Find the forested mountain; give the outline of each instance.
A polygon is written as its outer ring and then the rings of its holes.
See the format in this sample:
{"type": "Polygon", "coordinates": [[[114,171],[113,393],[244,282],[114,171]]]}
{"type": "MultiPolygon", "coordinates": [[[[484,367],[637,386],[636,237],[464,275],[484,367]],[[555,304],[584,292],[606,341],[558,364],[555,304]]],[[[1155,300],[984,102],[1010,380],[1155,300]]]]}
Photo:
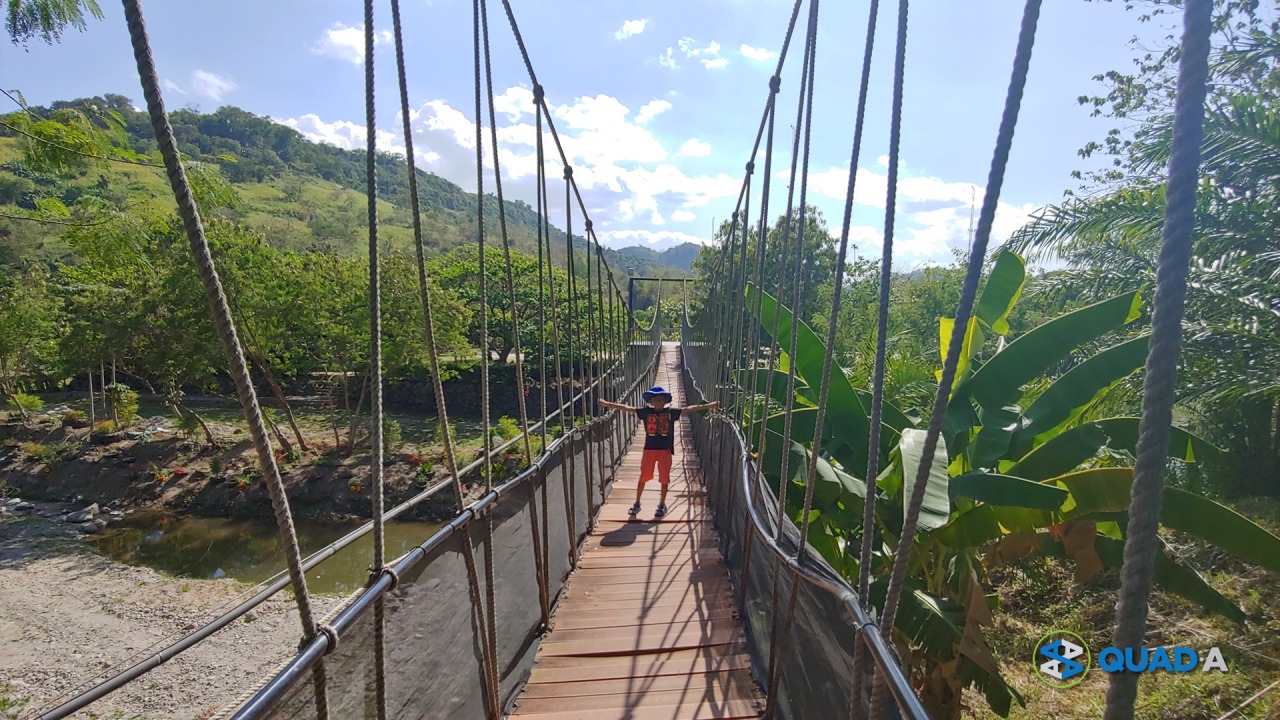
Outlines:
{"type": "MultiPolygon", "coordinates": [[[[312,142],[294,129],[228,105],[210,114],[181,109],[170,114],[181,149],[194,161],[217,167],[217,174],[230,183],[232,197],[222,212],[239,224],[263,233],[270,244],[282,248],[363,252],[365,233],[365,153],[312,142]]],[[[172,202],[163,174],[156,168],[126,163],[95,164],[87,161],[57,174],[34,172],[21,159],[23,150],[39,132],[39,120],[18,131],[0,129],[6,137],[0,138],[0,205],[18,206],[17,216],[41,209],[56,216],[64,210],[69,221],[86,209],[135,209],[152,205],[166,210],[172,202]]],[[[474,240],[476,196],[443,178],[418,169],[418,185],[428,252],[435,255],[474,240]]],[[[31,118],[76,114],[97,126],[114,126],[112,145],[105,154],[147,160],[156,150],[147,117],[121,95],[52,103],[50,107],[31,107],[31,118]]],[[[392,249],[412,249],[412,224],[407,180],[402,157],[382,153],[377,158],[381,232],[392,249]]],[[[28,260],[46,263],[70,258],[69,248],[60,240],[66,226],[0,218],[0,264],[13,264],[28,260]]],[[[687,248],[673,248],[670,256],[639,247],[625,252],[606,250],[606,258],[617,275],[669,275],[673,268],[688,270],[690,254],[687,248]]],[[[515,248],[536,254],[537,220],[533,207],[517,199],[505,202],[509,235],[515,248]]],[[[497,200],[491,197],[485,206],[486,222],[497,228],[497,200]]],[[[553,227],[553,252],[563,257],[564,232],[553,227]]]]}

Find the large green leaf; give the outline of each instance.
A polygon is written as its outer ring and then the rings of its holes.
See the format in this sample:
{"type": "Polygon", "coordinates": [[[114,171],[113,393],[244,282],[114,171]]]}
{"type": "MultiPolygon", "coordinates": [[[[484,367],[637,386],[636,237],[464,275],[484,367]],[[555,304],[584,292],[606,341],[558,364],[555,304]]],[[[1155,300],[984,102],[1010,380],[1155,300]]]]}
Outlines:
{"type": "MultiPolygon", "coordinates": [[[[1157,551],[1154,579],[1157,586],[1196,604],[1211,612],[1219,614],[1239,624],[1244,624],[1245,615],[1242,610],[1206,582],[1195,570],[1180,563],[1157,551]]],[[[1101,560],[1107,567],[1118,568],[1123,566],[1124,543],[1107,537],[1099,536],[1095,539],[1095,547],[1101,560]]]]}
{"type": "Polygon", "coordinates": [[[1161,524],[1169,528],[1184,531],[1204,540],[1246,562],[1263,567],[1273,572],[1280,572],[1280,539],[1236,512],[1205,497],[1177,488],[1165,488],[1161,514],[1161,524]]]}
{"type": "MultiPolygon", "coordinates": [[[[939,528],[947,523],[951,510],[948,489],[947,456],[945,444],[940,437],[929,470],[923,501],[919,515],[917,532],[922,532],[939,528]]],[[[910,428],[903,431],[900,442],[904,481],[903,502],[903,514],[905,518],[912,491],[921,465],[925,460],[923,456],[926,434],[924,430],[910,428]]]]}
{"type": "MultiPolygon", "coordinates": [[[[832,466],[826,459],[818,457],[814,493],[814,508],[828,514],[838,514],[842,508],[856,508],[859,518],[867,489],[863,482],[832,466]]],[[[794,486],[804,487],[811,455],[807,447],[801,443],[793,441],[790,447],[787,471],[788,478],[794,486]]],[[[760,466],[767,476],[776,480],[780,476],[783,443],[781,436],[770,432],[760,466]]],[[[802,504],[797,498],[798,493],[789,493],[788,511],[802,510],[802,504]]]]}
{"type": "MultiPolygon", "coordinates": [[[[933,596],[924,590],[919,580],[910,577],[904,586],[894,628],[935,660],[946,661],[956,658],[962,638],[966,612],[963,606],[949,599],[933,596]]],[[[961,676],[970,680],[985,693],[990,707],[1003,717],[1008,714],[1012,701],[1023,703],[1021,696],[997,673],[992,673],[966,656],[960,655],[961,676]]],[[[882,575],[871,583],[869,592],[873,605],[882,610],[887,590],[888,578],[882,575]]]]}
{"type": "MultiPolygon", "coordinates": [[[[1067,430],[1037,447],[1012,466],[1004,470],[1007,474],[1038,481],[1045,480],[1069,472],[1097,455],[1105,447],[1134,453],[1137,441],[1140,419],[1135,417],[1116,417],[1086,423],[1067,430]]],[[[1195,462],[1220,454],[1220,450],[1208,442],[1178,427],[1170,427],[1169,457],[1187,462],[1195,462]]]]}
{"type": "Polygon", "coordinates": [[[970,466],[975,468],[994,467],[999,459],[1005,456],[1008,452],[1015,433],[1021,424],[1021,407],[1015,404],[1009,406],[984,408],[981,414],[981,428],[970,444],[968,450],[970,466]]]}
{"type": "Polygon", "coordinates": [[[1072,517],[1091,513],[1124,511],[1128,509],[1133,475],[1133,468],[1096,468],[1060,476],[1050,481],[1059,483],[1070,492],[1071,499],[1064,511],[1072,517]]]}
{"type": "MultiPolygon", "coordinates": [[[[768,390],[772,400],[781,404],[786,403],[789,378],[789,372],[766,369],[749,370],[740,368],[737,372],[738,382],[743,389],[752,394],[762,397],[768,390]],[[772,376],[772,387],[768,382],[772,376]]],[[[795,386],[795,393],[797,397],[797,405],[812,405],[810,388],[798,377],[795,386]]]]}
{"type": "MultiPolygon", "coordinates": [[[[852,471],[866,466],[869,431],[869,418],[842,368],[833,363],[828,388],[826,423],[838,428],[841,435],[848,438],[846,445],[850,452],[850,461],[844,465],[852,471]]],[[[824,344],[808,325],[800,321],[797,327],[797,356],[792,358],[798,372],[811,388],[819,388],[828,351],[824,344]]],[[[748,306],[753,312],[758,300],[761,308],[760,321],[763,328],[772,328],[776,319],[778,325],[778,344],[784,347],[789,346],[793,320],[791,312],[770,295],[762,292],[753,283],[746,287],[748,306]]]]}
{"type": "Polygon", "coordinates": [[[1149,336],[1143,335],[1103,350],[1077,365],[1052,383],[1025,411],[1023,426],[1015,433],[1014,444],[1020,447],[1029,447],[1036,437],[1078,416],[1079,412],[1143,365],[1147,355],[1149,336]]]}
{"type": "MultiPolygon", "coordinates": [[[[971,317],[968,326],[968,331],[963,341],[953,381],[953,397],[956,390],[967,375],[974,352],[982,347],[984,340],[984,335],[977,317],[971,317]]],[[[954,318],[939,318],[939,344],[942,363],[946,363],[952,335],[954,331],[954,318]]],[[[935,379],[941,380],[942,371],[938,369],[935,373],[935,379]]]]}
{"type": "Polygon", "coordinates": [[[1022,387],[1042,374],[1077,348],[1137,318],[1140,310],[1139,294],[1134,291],[1060,316],[1022,335],[992,357],[955,391],[955,397],[969,396],[984,408],[1001,407],[1016,400],[1022,387]]]}
{"type": "MultiPolygon", "coordinates": [[[[833,458],[847,469],[860,469],[865,472],[865,461],[861,468],[853,464],[859,459],[859,455],[853,452],[848,441],[852,439],[837,433],[837,429],[828,416],[824,423],[821,450],[833,458]]],[[[807,446],[812,442],[817,414],[816,408],[803,408],[795,410],[791,413],[791,439],[807,446]]],[[[776,439],[781,439],[784,433],[787,414],[782,411],[769,417],[766,424],[771,435],[765,448],[776,439]]],[[[864,437],[859,440],[865,446],[868,438],[864,437]]],[[[865,448],[861,457],[865,457],[865,448]]]]}
{"type": "MultiPolygon", "coordinates": [[[[898,408],[886,398],[882,398],[882,424],[894,430],[895,434],[908,427],[914,427],[915,423],[898,408]]],[[[857,387],[855,391],[866,413],[870,418],[873,398],[872,393],[857,387]]]]}
{"type": "Polygon", "coordinates": [[[1059,509],[1068,496],[1068,491],[1062,488],[1032,481],[1018,477],[975,471],[951,479],[948,488],[951,498],[964,497],[994,505],[1022,507],[1054,511],[1059,509]]]}
{"type": "Polygon", "coordinates": [[[1006,335],[1009,331],[1007,317],[1016,303],[1023,289],[1025,281],[1025,264],[1022,258],[1011,252],[1003,251],[997,257],[981,297],[974,310],[974,315],[998,335],[1006,335]]]}

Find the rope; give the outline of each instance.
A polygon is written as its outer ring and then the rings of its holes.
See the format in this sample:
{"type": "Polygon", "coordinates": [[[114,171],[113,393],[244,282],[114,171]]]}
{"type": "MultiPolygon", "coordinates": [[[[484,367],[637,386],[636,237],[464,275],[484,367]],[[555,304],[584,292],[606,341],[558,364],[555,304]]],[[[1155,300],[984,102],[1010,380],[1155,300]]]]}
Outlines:
{"type": "MultiPolygon", "coordinates": [[[[477,167],[477,233],[479,252],[479,304],[481,324],[480,342],[481,356],[481,413],[483,462],[482,470],[486,491],[493,491],[492,464],[492,437],[490,416],[489,343],[488,323],[486,253],[484,221],[482,101],[481,66],[482,42],[487,44],[487,37],[482,38],[481,29],[482,0],[473,0],[473,41],[476,135],[475,140],[477,167]]],[[[492,514],[487,512],[484,545],[485,573],[485,601],[482,625],[487,625],[486,641],[483,654],[492,717],[497,718],[500,712],[495,634],[492,539],[492,514]]],[[[499,207],[500,216],[504,208],[499,207]]]]}
{"type": "MultiPolygon", "coordinates": [[[[1143,402],[1132,489],[1113,644],[1118,647],[1137,647],[1143,644],[1158,541],[1158,528],[1180,345],[1187,275],[1193,237],[1197,182],[1201,150],[1213,3],[1209,0],[1188,0],[1185,6],[1166,205],[1162,244],[1158,263],[1151,338],[1144,381],[1143,402]]],[[[1132,718],[1138,683],[1137,673],[1113,673],[1107,695],[1106,720],[1127,720],[1132,718]]]]}
{"type": "MultiPolygon", "coordinates": [[[[764,263],[766,246],[768,242],[768,210],[772,176],[773,145],[775,133],[776,101],[781,79],[775,74],[769,81],[769,95],[767,103],[767,135],[761,198],[760,219],[757,232],[756,276],[760,290],[764,285],[764,263]]],[[[763,293],[759,291],[749,333],[751,345],[749,365],[752,371],[752,392],[754,396],[759,390],[759,362],[761,319],[763,304],[763,293]]],[[[755,436],[755,408],[753,404],[748,420],[747,442],[749,451],[755,436]]],[[[770,399],[766,394],[761,402],[761,428],[767,419],[770,399]]]]}
{"type": "MultiPolygon", "coordinates": [[[[799,157],[800,135],[805,132],[805,173],[808,174],[809,152],[808,132],[804,131],[805,96],[808,95],[810,110],[813,105],[813,67],[814,45],[817,40],[817,0],[813,0],[809,7],[809,32],[805,42],[804,64],[801,65],[799,102],[797,102],[795,136],[791,154],[791,186],[787,191],[787,218],[784,232],[790,235],[792,193],[795,189],[796,161],[799,157]]],[[[787,465],[791,455],[791,414],[795,407],[796,369],[796,344],[799,340],[800,324],[799,314],[792,313],[790,357],[787,370],[787,390],[786,413],[782,426],[782,457],[781,472],[778,476],[778,514],[777,541],[781,547],[783,520],[787,514],[786,491],[788,483],[787,465]]],[[[777,704],[778,666],[778,614],[774,611],[772,627],[769,631],[769,681],[768,698],[764,708],[764,717],[771,717],[777,704]]],[[[804,255],[804,191],[801,189],[799,220],[796,236],[796,259],[791,291],[792,295],[791,307],[800,305],[800,270],[804,255]]],[[[772,609],[777,609],[782,561],[774,556],[772,609]]],[[[777,337],[777,325],[782,316],[781,307],[774,315],[774,337],[777,337]]],[[[795,583],[792,581],[791,594],[795,595],[795,583]]]]}
{"type": "MultiPolygon", "coordinates": [[[[372,0],[364,0],[365,44],[365,92],[367,139],[366,170],[369,264],[370,361],[371,385],[371,449],[370,472],[371,499],[374,518],[373,537],[373,564],[375,575],[385,567],[383,471],[383,427],[380,298],[376,162],[376,132],[374,75],[374,21],[372,0]]],[[[375,598],[374,619],[376,707],[378,720],[386,720],[385,613],[384,594],[375,598]]]]}
{"type": "MultiPolygon", "coordinates": [[[[318,631],[302,567],[301,554],[283,482],[271,448],[243,352],[208,244],[198,209],[176,146],[176,141],[167,114],[139,0],[122,0],[126,21],[150,120],[175,198],[178,212],[185,229],[215,327],[228,359],[228,366],[268,488],[305,639],[309,641],[318,631]]],[[[323,662],[316,664],[313,674],[318,718],[328,719],[327,684],[323,662]]]]}
{"type": "MultiPolygon", "coordinates": [[[[1010,82],[974,243],[956,314],[955,327],[962,330],[952,333],[922,452],[923,461],[915,480],[895,558],[880,628],[887,642],[891,638],[922,501],[955,375],[959,355],[973,307],[1000,191],[1004,177],[1031,57],[1041,0],[1027,0],[1025,8],[1010,82]]],[[[875,694],[883,698],[883,689],[878,686],[875,694]]],[[[873,717],[876,708],[873,696],[873,717]]]]}

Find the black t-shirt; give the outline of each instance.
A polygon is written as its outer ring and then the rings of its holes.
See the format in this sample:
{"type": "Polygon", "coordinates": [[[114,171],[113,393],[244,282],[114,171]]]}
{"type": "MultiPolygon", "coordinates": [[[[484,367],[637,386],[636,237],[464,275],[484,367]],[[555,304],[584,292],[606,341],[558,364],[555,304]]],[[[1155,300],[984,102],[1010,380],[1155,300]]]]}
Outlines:
{"type": "Polygon", "coordinates": [[[644,450],[666,450],[674,453],[674,424],[680,417],[682,410],[678,408],[666,407],[660,410],[649,407],[642,407],[637,410],[637,414],[645,429],[646,437],[644,450]]]}

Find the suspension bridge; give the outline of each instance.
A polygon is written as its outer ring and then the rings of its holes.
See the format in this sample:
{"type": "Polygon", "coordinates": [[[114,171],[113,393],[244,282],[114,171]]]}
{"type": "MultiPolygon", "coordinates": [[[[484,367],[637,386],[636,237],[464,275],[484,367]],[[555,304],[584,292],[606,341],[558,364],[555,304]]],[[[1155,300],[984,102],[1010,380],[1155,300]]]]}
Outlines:
{"type": "MultiPolygon", "coordinates": [[[[796,362],[778,365],[778,357],[796,358],[800,322],[763,324],[763,294],[765,243],[747,240],[754,224],[762,238],[769,211],[782,71],[794,46],[802,46],[785,212],[789,222],[776,251],[792,269],[769,290],[781,299],[800,291],[820,0],[795,0],[785,32],[729,233],[721,244],[699,308],[686,307],[678,343],[663,342],[662,313],[642,328],[602,252],[509,0],[501,5],[531,83],[536,109],[540,292],[568,294],[570,314],[557,318],[557,302],[541,302],[537,332],[516,333],[517,392],[540,387],[540,417],[531,417],[521,396],[520,437],[495,446],[488,434],[480,458],[463,467],[452,445],[435,347],[419,210],[399,1],[364,2],[372,396],[372,522],[310,557],[302,558],[280,474],[166,110],[139,0],[122,0],[147,107],[270,494],[289,570],[276,581],[189,635],[40,714],[45,719],[68,717],[186,651],[287,587],[296,600],[301,631],[300,651],[243,698],[230,698],[218,718],[257,718],[745,718],[928,717],[898,654],[903,646],[894,633],[910,552],[897,552],[879,600],[869,590],[873,503],[866,502],[862,536],[850,539],[850,555],[863,560],[856,588],[809,546],[819,453],[788,469],[793,453],[782,453],[782,482],[772,488],[759,467],[768,441],[783,447],[843,430],[826,426],[833,359],[823,359],[820,386],[807,388],[815,414],[809,425],[796,424],[796,362]],[[393,29],[424,325],[450,479],[391,509],[383,504],[381,358],[374,80],[375,8],[388,8],[393,29]],[[678,404],[722,402],[721,411],[680,425],[669,512],[661,518],[625,512],[640,472],[635,415],[598,407],[601,398],[638,407],[642,391],[657,382],[673,388],[678,404]],[[305,572],[368,532],[374,535],[373,569],[367,586],[329,618],[312,609],[305,572]],[[402,558],[385,557],[383,525],[414,506],[451,489],[456,517],[402,558]],[[555,287],[550,219],[556,201],[546,171],[549,155],[563,167],[566,287],[555,287]],[[521,449],[530,463],[512,479],[498,482],[490,459],[521,449]],[[464,504],[463,480],[484,486],[480,499],[464,504]],[[521,362],[530,348],[543,360],[532,373],[521,362]],[[780,438],[764,431],[766,417],[782,419],[780,438]],[[756,180],[762,205],[754,216],[750,205],[756,180]],[[771,370],[763,393],[755,380],[759,369],[771,370]],[[803,488],[803,500],[786,499],[790,485],[803,488]]],[[[1197,175],[1210,0],[1187,0],[1165,226],[1114,644],[1140,647],[1145,631],[1197,175]]],[[[1036,36],[1041,0],[1026,0],[992,164],[954,325],[965,328],[971,316],[1036,36]]],[[[844,467],[851,476],[877,478],[884,395],[885,349],[909,3],[899,0],[894,38],[893,99],[875,376],[865,408],[871,420],[867,468],[844,467]]],[[[485,244],[496,240],[508,251],[505,216],[486,226],[483,118],[487,106],[497,203],[503,202],[492,88],[488,0],[473,0],[480,315],[487,340],[485,244]]],[[[952,333],[921,456],[933,457],[954,381],[964,333],[952,333]]],[[[851,120],[853,168],[858,166],[880,1],[869,0],[859,102],[851,120]]],[[[840,304],[856,173],[850,173],[827,341],[830,348],[840,304]]],[[[1137,676],[1117,672],[1107,693],[1106,718],[1132,718],[1137,676]]],[[[923,462],[913,480],[900,537],[914,536],[931,467],[923,462]]],[[[489,426],[489,371],[483,362],[483,425],[489,426]]],[[[505,255],[505,289],[516,307],[509,253],[505,255]]]]}

